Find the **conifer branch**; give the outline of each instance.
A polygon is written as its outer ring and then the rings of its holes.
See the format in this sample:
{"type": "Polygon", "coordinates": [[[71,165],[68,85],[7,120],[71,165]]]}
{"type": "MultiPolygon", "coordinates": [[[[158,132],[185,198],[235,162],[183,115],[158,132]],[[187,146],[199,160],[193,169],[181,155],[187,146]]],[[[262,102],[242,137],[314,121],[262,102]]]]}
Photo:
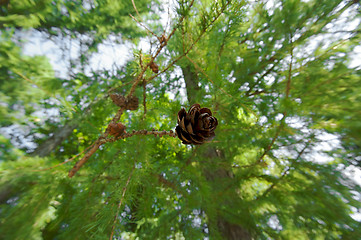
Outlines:
{"type": "Polygon", "coordinates": [[[90,150],[84,155],[82,159],[77,162],[69,172],[68,175],[70,178],[74,176],[76,173],[87,161],[97,150],[103,143],[100,139],[99,139],[95,141],[95,142],[92,146],[90,150]]]}
{"type": "Polygon", "coordinates": [[[123,189],[122,195],[118,205],[116,215],[115,215],[113,223],[112,228],[111,234],[109,240],[112,240],[113,238],[115,228],[119,213],[120,209],[121,206],[125,196],[126,191],[132,177],[133,173],[135,169],[135,164],[134,164],[130,174],[125,185],[123,189]]]}
{"type": "MultiPolygon", "coordinates": [[[[195,41],[192,42],[192,43],[188,49],[176,58],[163,69],[163,70],[147,79],[147,82],[149,82],[158,76],[165,72],[177,62],[188,54],[199,41],[206,32],[211,25],[218,19],[223,12],[225,8],[229,5],[230,2],[227,2],[227,3],[221,10],[208,25],[204,28],[195,41]]],[[[171,35],[174,34],[174,33],[177,28],[174,28],[171,34],[171,35]]],[[[190,7],[191,5],[192,7],[193,2],[192,0],[190,7]]],[[[169,37],[167,40],[168,41],[169,37]]]]}
{"type": "MultiPolygon", "coordinates": [[[[257,200],[264,197],[281,181],[289,172],[291,168],[291,166],[287,166],[281,175],[276,182],[275,182],[267,189],[266,190],[261,196],[256,198],[256,200],[257,200]]],[[[307,149],[311,142],[311,140],[309,140],[303,148],[298,154],[295,160],[298,160],[304,152],[307,149]]]]}
{"type": "MultiPolygon", "coordinates": [[[[195,67],[195,68],[199,70],[213,85],[214,86],[216,87],[214,81],[210,78],[206,72],[195,62],[187,55],[185,56],[195,67]]],[[[217,87],[218,88],[225,94],[231,98],[234,99],[234,97],[228,93],[222,88],[221,87],[217,87]]]]}
{"type": "Polygon", "coordinates": [[[70,178],[74,176],[77,172],[88,160],[98,149],[100,146],[108,142],[114,142],[118,140],[128,138],[137,135],[151,135],[162,137],[164,136],[177,137],[177,135],[173,130],[167,131],[163,130],[163,131],[156,130],[154,129],[152,130],[134,130],[130,133],[126,133],[126,132],[117,137],[111,138],[103,138],[101,137],[92,144],[89,151],[84,155],[82,159],[77,162],[69,172],[68,175],[70,178]]]}
{"type": "MultiPolygon", "coordinates": [[[[18,75],[26,81],[35,86],[39,89],[43,91],[49,96],[53,97],[55,99],[59,102],[61,102],[53,93],[48,91],[40,86],[36,83],[31,80],[27,77],[18,71],[14,69],[12,71],[18,75]]],[[[77,110],[72,107],[71,109],[75,112],[77,112],[77,110]]]]}
{"type": "MultiPolygon", "coordinates": [[[[93,147],[87,152],[83,158],[74,165],[73,169],[71,169],[68,175],[70,177],[74,176],[75,174],[88,160],[97,150],[103,143],[107,142],[105,139],[108,137],[110,128],[109,125],[108,126],[105,132],[98,138],[93,145],[93,147]]],[[[143,79],[144,74],[148,67],[153,63],[155,58],[158,56],[162,49],[166,46],[168,41],[172,36],[175,32],[177,28],[175,26],[173,30],[168,37],[165,37],[165,41],[161,41],[160,47],[159,45],[157,52],[152,56],[150,61],[141,71],[133,82],[133,84],[127,96],[127,97],[132,96],[141,79],[143,79]]],[[[121,116],[125,109],[125,107],[121,107],[113,118],[109,124],[114,123],[118,122],[121,116]]],[[[182,16],[180,22],[183,21],[184,17],[185,16],[182,16]]],[[[192,0],[190,7],[194,4],[192,0]]],[[[138,132],[136,133],[132,133],[135,134],[139,134],[138,132]]],[[[163,134],[163,132],[159,135],[163,134]]],[[[154,134],[156,133],[152,133],[150,134],[154,134]]]]}
{"type": "Polygon", "coordinates": [[[163,131],[156,130],[154,129],[152,130],[134,130],[130,133],[125,133],[119,137],[116,137],[112,139],[107,139],[107,141],[111,141],[110,142],[131,137],[137,135],[154,135],[155,137],[159,136],[160,137],[165,136],[176,137],[177,135],[173,130],[167,131],[163,130],[163,131]]]}
{"type": "MultiPolygon", "coordinates": [[[[281,122],[276,131],[276,133],[271,142],[266,148],[263,153],[257,160],[255,163],[247,165],[241,166],[244,168],[252,167],[261,163],[262,163],[263,159],[268,153],[272,148],[272,147],[277,139],[285,124],[285,120],[287,115],[287,111],[285,111],[284,110],[282,119],[279,121],[281,122]]],[[[292,42],[290,39],[291,43],[290,54],[291,57],[289,65],[287,83],[286,82],[285,96],[286,101],[289,97],[291,86],[291,80],[293,61],[293,47],[292,42]]]]}
{"type": "MultiPolygon", "coordinates": [[[[202,68],[187,55],[184,56],[195,66],[196,70],[197,68],[200,72],[204,73],[203,74],[213,85],[214,86],[221,90],[222,92],[228,96],[233,99],[236,99],[233,96],[226,92],[223,88],[216,86],[214,82],[202,68]]],[[[250,112],[257,117],[257,114],[252,110],[242,103],[239,104],[244,107],[246,110],[250,112]]]]}
{"type": "Polygon", "coordinates": [[[34,172],[41,171],[46,171],[57,167],[65,164],[75,159],[80,155],[86,151],[89,151],[87,150],[93,146],[94,145],[92,145],[88,147],[76,155],[63,162],[51,167],[45,169],[33,170],[34,172]]]}
{"type": "MultiPolygon", "coordinates": [[[[174,34],[178,28],[179,27],[175,26],[170,34],[166,38],[163,34],[162,38],[157,37],[160,42],[160,46],[158,48],[156,52],[151,58],[150,62],[143,68],[141,72],[138,76],[134,82],[133,86],[132,86],[128,96],[131,96],[134,92],[136,87],[139,83],[148,67],[154,62],[155,58],[159,55],[162,50],[167,44],[167,43],[169,40],[174,34]]],[[[166,71],[170,66],[166,69],[165,69],[159,73],[148,79],[147,82],[151,81],[153,79],[157,76],[166,71]]],[[[185,16],[182,16],[178,22],[177,26],[183,22],[185,16]]],[[[189,8],[191,8],[194,2],[194,0],[192,0],[189,6],[189,8]]],[[[173,62],[172,66],[174,64],[173,62]]]]}
{"type": "MultiPolygon", "coordinates": [[[[147,33],[148,32],[154,36],[158,39],[160,38],[145,25],[134,17],[132,14],[129,14],[130,17],[145,29],[146,29],[147,33]]],[[[133,4],[133,5],[135,8],[134,1],[132,0],[133,4]]],[[[139,16],[138,10],[137,13],[139,16]]]]}
{"type": "Polygon", "coordinates": [[[152,174],[157,177],[160,184],[161,183],[163,185],[172,189],[178,193],[184,196],[185,194],[185,192],[180,189],[172,182],[171,182],[163,177],[161,174],[152,174]]]}
{"type": "MultiPolygon", "coordinates": [[[[147,135],[162,136],[166,135],[176,137],[176,134],[172,130],[168,132],[166,131],[150,131],[144,130],[134,131],[131,133],[125,133],[119,137],[107,139],[110,129],[110,124],[113,123],[114,124],[118,122],[121,116],[125,109],[125,107],[121,107],[111,121],[108,126],[106,130],[94,143],[92,148],[87,152],[81,160],[79,160],[69,172],[68,176],[72,178],[75,174],[88,160],[97,150],[102,144],[120,139],[126,138],[135,135],[147,135]]],[[[177,26],[175,26],[170,34],[166,38],[164,35],[160,38],[160,44],[155,54],[151,58],[149,63],[143,67],[141,71],[133,82],[130,90],[126,97],[132,96],[136,88],[143,77],[145,72],[166,45],[169,40],[174,34],[178,28],[179,24],[183,23],[185,16],[183,15],[178,22],[177,26]]],[[[159,73],[151,77],[147,81],[144,78],[145,84],[153,79],[157,76],[166,71],[176,62],[183,57],[187,55],[194,46],[201,38],[210,26],[218,19],[230,2],[228,0],[227,4],[222,7],[221,11],[217,11],[217,15],[213,17],[209,24],[205,26],[201,33],[198,37],[191,45],[185,53],[177,58],[172,62],[164,69],[159,73]]],[[[192,0],[188,8],[191,8],[195,0],[192,0]]]]}
{"type": "Polygon", "coordinates": [[[143,104],[144,110],[143,119],[145,119],[147,111],[146,104],[146,82],[143,78],[143,104]]]}
{"type": "MultiPolygon", "coordinates": [[[[261,83],[261,82],[264,78],[266,76],[272,72],[276,66],[276,63],[273,62],[273,66],[270,68],[256,80],[256,81],[249,89],[246,93],[246,96],[256,95],[259,91],[254,91],[256,92],[250,93],[253,91],[254,87],[261,83]]],[[[263,89],[261,92],[265,92],[263,89]]]]}

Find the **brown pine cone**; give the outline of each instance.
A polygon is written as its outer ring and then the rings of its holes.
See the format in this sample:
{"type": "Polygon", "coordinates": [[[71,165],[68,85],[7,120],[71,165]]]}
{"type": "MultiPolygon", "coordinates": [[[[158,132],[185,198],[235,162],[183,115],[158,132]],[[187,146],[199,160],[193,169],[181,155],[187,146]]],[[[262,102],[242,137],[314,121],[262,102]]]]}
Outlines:
{"type": "Polygon", "coordinates": [[[153,62],[149,65],[149,66],[151,70],[155,73],[158,73],[159,72],[159,68],[157,64],[153,62]]]}
{"type": "Polygon", "coordinates": [[[139,103],[139,99],[135,96],[129,96],[126,101],[126,109],[129,110],[134,110],[138,109],[139,103]]]}
{"type": "Polygon", "coordinates": [[[162,35],[159,39],[159,40],[161,44],[165,44],[167,41],[166,37],[164,36],[166,35],[162,35]]]}
{"type": "Polygon", "coordinates": [[[199,104],[193,104],[187,113],[183,107],[178,113],[178,121],[177,119],[178,124],[176,130],[178,137],[182,142],[184,144],[192,144],[199,145],[214,138],[215,136],[214,130],[217,128],[218,122],[216,118],[212,116],[211,110],[207,108],[201,108],[199,104]]]}
{"type": "Polygon", "coordinates": [[[117,93],[112,93],[114,94],[110,94],[110,97],[115,104],[120,107],[125,107],[126,103],[126,98],[123,96],[117,93]]]}
{"type": "Polygon", "coordinates": [[[126,128],[123,124],[119,123],[115,123],[111,122],[108,127],[109,129],[109,133],[110,135],[114,135],[116,137],[120,136],[125,132],[125,128],[126,128]]]}

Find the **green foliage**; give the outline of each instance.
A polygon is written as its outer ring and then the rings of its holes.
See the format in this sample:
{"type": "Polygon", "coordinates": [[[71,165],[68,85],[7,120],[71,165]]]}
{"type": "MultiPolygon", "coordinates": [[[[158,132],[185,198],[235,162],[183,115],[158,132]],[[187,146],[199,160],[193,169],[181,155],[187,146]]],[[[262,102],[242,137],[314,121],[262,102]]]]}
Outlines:
{"type": "Polygon", "coordinates": [[[354,219],[354,214],[361,209],[360,198],[361,188],[347,176],[346,170],[360,165],[361,124],[358,118],[360,110],[360,69],[350,67],[351,53],[360,45],[359,25],[338,34],[339,28],[361,19],[355,3],[340,1],[278,1],[266,2],[228,1],[178,1],[169,29],[164,29],[154,12],[169,10],[155,2],[135,1],[137,14],[131,1],[65,1],[12,1],[1,7],[0,28],[0,147],[0,239],[110,239],[188,239],[233,239],[232,234],[241,239],[318,239],[356,239],[361,235],[359,222],[354,219]],[[219,122],[214,140],[201,146],[184,146],[178,139],[167,136],[139,135],[107,142],[99,147],[71,179],[67,173],[107,128],[119,109],[108,96],[116,92],[126,96],[135,86],[134,96],[139,97],[139,108],[134,111],[124,111],[120,119],[128,133],[140,129],[175,130],[178,110],[197,101],[203,106],[210,108],[219,122]],[[63,78],[58,78],[46,56],[26,56],[23,52],[23,42],[18,40],[25,28],[41,32],[51,39],[83,37],[83,56],[68,65],[82,67],[63,78]],[[127,38],[138,44],[145,31],[129,17],[129,13],[151,29],[147,38],[151,43],[151,52],[135,45],[132,58],[123,66],[117,65],[115,69],[91,71],[89,58],[98,46],[115,37],[118,43],[127,38]],[[174,33],[158,57],[152,58],[159,48],[162,34],[167,38],[174,28],[174,33]],[[154,61],[159,67],[160,75],[143,68],[154,61]],[[40,157],[39,150],[52,149],[46,156],[40,157]],[[37,143],[36,151],[23,142],[37,143]]]}

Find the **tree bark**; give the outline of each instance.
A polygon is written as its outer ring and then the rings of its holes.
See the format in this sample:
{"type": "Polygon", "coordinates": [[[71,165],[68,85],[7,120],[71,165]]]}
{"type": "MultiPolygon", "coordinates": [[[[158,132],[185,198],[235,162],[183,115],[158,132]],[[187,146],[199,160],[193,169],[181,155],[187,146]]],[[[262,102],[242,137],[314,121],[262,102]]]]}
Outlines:
{"type": "Polygon", "coordinates": [[[13,190],[12,186],[9,184],[7,185],[6,185],[1,189],[0,194],[0,205],[6,203],[8,199],[12,196],[14,191],[13,190]]]}
{"type": "Polygon", "coordinates": [[[187,94],[188,101],[190,104],[191,105],[195,103],[199,100],[200,100],[198,96],[199,93],[198,92],[200,89],[198,85],[197,76],[194,71],[190,65],[185,66],[187,67],[182,67],[182,70],[186,86],[187,94]]]}
{"type": "MultiPolygon", "coordinates": [[[[208,160],[211,167],[203,167],[203,173],[212,188],[212,192],[219,193],[227,189],[218,181],[223,180],[227,180],[232,181],[234,175],[233,174],[231,165],[227,162],[222,151],[213,147],[209,147],[203,152],[203,157],[208,160]]],[[[230,222],[223,216],[219,214],[216,219],[209,219],[216,223],[217,231],[222,235],[222,239],[235,240],[251,240],[252,236],[247,229],[240,225],[234,224],[230,222]]],[[[199,90],[197,74],[196,74],[190,65],[182,68],[184,78],[186,85],[187,95],[189,103],[192,104],[201,100],[201,95],[199,90]]],[[[220,207],[226,205],[232,209],[232,202],[240,198],[235,190],[230,197],[231,198],[229,202],[220,202],[219,205],[220,207]]],[[[222,212],[221,209],[217,210],[217,212],[222,212]]],[[[210,233],[212,236],[212,231],[210,228],[210,233]]]]}

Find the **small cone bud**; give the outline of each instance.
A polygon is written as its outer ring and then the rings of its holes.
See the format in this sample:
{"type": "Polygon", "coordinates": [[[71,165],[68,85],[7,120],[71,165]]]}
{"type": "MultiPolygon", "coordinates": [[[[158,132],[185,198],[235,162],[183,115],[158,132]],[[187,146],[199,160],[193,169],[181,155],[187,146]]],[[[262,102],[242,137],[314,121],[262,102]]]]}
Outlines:
{"type": "Polygon", "coordinates": [[[117,137],[123,135],[125,132],[125,128],[126,128],[123,124],[119,123],[110,123],[108,127],[109,129],[109,134],[114,136],[117,137]]]}
{"type": "Polygon", "coordinates": [[[123,96],[117,93],[112,93],[114,94],[110,94],[110,97],[115,104],[120,107],[125,107],[126,103],[126,98],[123,96]]]}
{"type": "Polygon", "coordinates": [[[139,103],[139,99],[135,96],[129,96],[126,100],[126,109],[129,110],[134,110],[138,109],[139,103]]]}
{"type": "Polygon", "coordinates": [[[151,70],[155,73],[158,73],[159,72],[159,68],[157,64],[153,62],[149,65],[149,66],[151,70]]]}

